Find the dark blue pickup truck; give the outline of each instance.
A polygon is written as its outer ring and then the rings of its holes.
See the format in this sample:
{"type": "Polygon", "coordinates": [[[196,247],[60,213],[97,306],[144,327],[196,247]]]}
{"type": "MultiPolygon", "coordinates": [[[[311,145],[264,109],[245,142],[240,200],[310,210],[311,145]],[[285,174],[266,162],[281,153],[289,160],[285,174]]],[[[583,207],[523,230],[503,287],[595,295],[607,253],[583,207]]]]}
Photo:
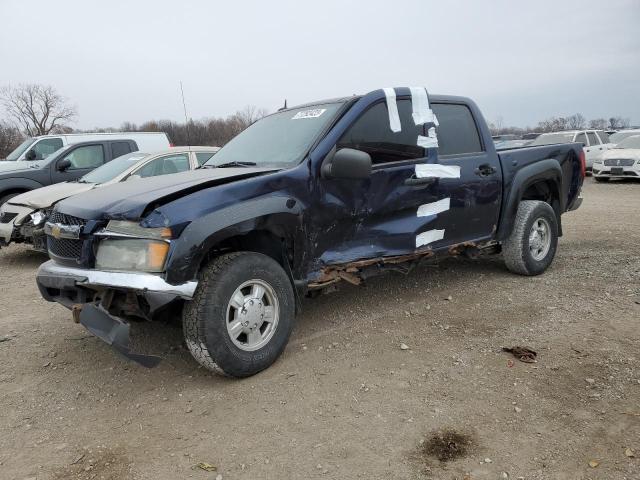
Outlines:
{"type": "Polygon", "coordinates": [[[496,151],[484,118],[471,99],[427,94],[424,88],[379,89],[365,95],[317,102],[276,112],[254,124],[230,142],[199,171],[117,184],[60,201],[45,227],[51,260],[41,266],[36,279],[43,297],[72,308],[75,319],[126,356],[150,367],[160,358],[129,351],[130,321],[156,319],[163,315],[181,315],[186,343],[196,360],[207,368],[237,377],[250,376],[274,363],[285,347],[293,327],[300,296],[331,287],[338,282],[361,283],[368,277],[389,270],[405,270],[422,260],[451,255],[502,254],[508,269],[521,275],[538,275],[553,261],[562,228],[560,215],[579,206],[586,161],[580,144],[566,144],[496,151]]]}

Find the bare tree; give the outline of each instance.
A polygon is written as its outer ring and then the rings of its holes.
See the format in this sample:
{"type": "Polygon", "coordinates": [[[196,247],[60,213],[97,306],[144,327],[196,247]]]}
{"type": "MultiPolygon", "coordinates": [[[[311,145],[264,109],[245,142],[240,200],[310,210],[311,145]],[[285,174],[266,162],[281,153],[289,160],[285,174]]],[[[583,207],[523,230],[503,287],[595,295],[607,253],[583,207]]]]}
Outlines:
{"type": "Polygon", "coordinates": [[[4,121],[0,121],[0,159],[4,159],[10,153],[23,141],[23,137],[18,128],[11,125],[4,121]]]}
{"type": "Polygon", "coordinates": [[[608,128],[613,129],[617,129],[628,128],[630,124],[630,120],[631,119],[618,116],[617,117],[613,117],[609,118],[609,121],[608,128]]]}
{"type": "Polygon", "coordinates": [[[264,109],[259,109],[254,106],[250,105],[241,110],[235,113],[231,118],[237,121],[240,126],[244,129],[254,123],[268,114],[268,112],[264,109]]]}
{"type": "Polygon", "coordinates": [[[585,128],[586,124],[586,120],[584,116],[579,113],[575,113],[577,114],[572,115],[567,118],[567,123],[569,128],[572,129],[581,129],[585,128]]]}
{"type": "Polygon", "coordinates": [[[39,84],[24,84],[15,87],[7,86],[0,90],[0,100],[10,118],[29,136],[45,135],[54,132],[63,131],[67,123],[72,121],[76,115],[75,107],[68,105],[67,101],[53,87],[39,84]]]}
{"type": "Polygon", "coordinates": [[[596,118],[598,119],[593,119],[589,121],[589,128],[593,129],[602,130],[606,129],[607,127],[607,120],[603,118],[596,118]]]}

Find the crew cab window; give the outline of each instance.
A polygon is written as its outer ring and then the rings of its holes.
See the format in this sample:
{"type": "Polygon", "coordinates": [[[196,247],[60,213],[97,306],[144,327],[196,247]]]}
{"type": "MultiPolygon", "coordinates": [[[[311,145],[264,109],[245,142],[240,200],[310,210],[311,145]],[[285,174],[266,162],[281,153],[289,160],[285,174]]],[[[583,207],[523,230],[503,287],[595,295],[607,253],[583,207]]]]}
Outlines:
{"type": "Polygon", "coordinates": [[[573,142],[580,143],[584,146],[587,146],[587,140],[586,135],[584,132],[578,134],[573,142]]]}
{"type": "Polygon", "coordinates": [[[163,156],[152,161],[133,173],[133,174],[144,178],[172,174],[190,170],[188,154],[175,154],[173,155],[163,156]]]}
{"type": "Polygon", "coordinates": [[[476,153],[483,151],[479,133],[471,112],[466,105],[456,104],[439,104],[435,103],[430,106],[438,119],[439,125],[436,129],[439,144],[438,155],[450,155],[476,153]]]}
{"type": "Polygon", "coordinates": [[[593,146],[597,145],[600,143],[596,136],[597,135],[593,132],[587,132],[587,137],[588,135],[590,145],[593,146]]]}
{"type": "Polygon", "coordinates": [[[111,144],[112,154],[112,158],[116,158],[131,152],[132,150],[129,142],[114,142],[111,144]]]}
{"type": "Polygon", "coordinates": [[[386,102],[377,103],[363,113],[343,135],[337,143],[337,148],[351,148],[370,153],[373,164],[377,164],[424,158],[426,149],[417,146],[418,135],[424,135],[424,127],[420,125],[416,126],[412,117],[412,105],[410,100],[398,99],[397,104],[402,128],[400,132],[391,132],[386,102]]]}
{"type": "Polygon", "coordinates": [[[216,152],[197,152],[196,154],[196,158],[199,165],[204,165],[208,160],[212,158],[215,153],[216,152]]]}
{"type": "Polygon", "coordinates": [[[102,145],[86,145],[76,148],[64,158],[69,160],[72,163],[68,170],[85,169],[93,169],[99,167],[104,163],[104,151],[102,145]]]}
{"type": "Polygon", "coordinates": [[[40,160],[46,157],[63,146],[63,141],[59,138],[51,138],[47,139],[43,139],[36,143],[32,150],[34,151],[35,155],[35,160],[40,160]]]}
{"type": "Polygon", "coordinates": [[[611,142],[607,133],[603,131],[597,131],[597,133],[600,139],[602,144],[607,144],[611,142]]]}

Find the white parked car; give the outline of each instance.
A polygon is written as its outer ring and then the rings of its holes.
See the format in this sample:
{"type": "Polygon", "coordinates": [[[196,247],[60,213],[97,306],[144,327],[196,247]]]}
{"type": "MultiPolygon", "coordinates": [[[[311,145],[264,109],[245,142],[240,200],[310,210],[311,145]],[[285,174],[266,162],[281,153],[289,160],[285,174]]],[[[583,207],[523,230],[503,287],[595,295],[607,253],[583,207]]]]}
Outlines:
{"type": "Polygon", "coordinates": [[[640,129],[627,129],[625,130],[621,130],[609,136],[610,140],[612,144],[617,144],[619,143],[628,137],[636,135],[640,135],[640,129]]]}
{"type": "Polygon", "coordinates": [[[172,148],[151,154],[140,152],[132,152],[119,157],[92,171],[76,181],[63,182],[30,191],[11,198],[8,202],[0,206],[0,244],[5,246],[12,242],[32,244],[36,250],[47,252],[46,237],[44,233],[44,225],[54,205],[65,198],[97,188],[120,182],[176,173],[195,169],[207,162],[220,148],[218,147],[185,146],[172,148]]]}
{"type": "Polygon", "coordinates": [[[633,178],[640,179],[640,134],[632,136],[629,136],[616,145],[614,148],[604,153],[601,158],[596,159],[593,168],[593,173],[595,180],[600,182],[607,181],[611,178],[633,178]]]}
{"type": "Polygon", "coordinates": [[[608,134],[601,130],[573,130],[571,131],[566,131],[547,133],[542,134],[530,143],[529,146],[544,145],[549,145],[563,143],[581,143],[585,152],[586,166],[587,170],[591,170],[595,159],[599,158],[602,154],[614,146],[610,141],[608,134]]]}
{"type": "Polygon", "coordinates": [[[45,158],[50,154],[68,145],[92,141],[123,140],[131,140],[135,142],[139,151],[153,152],[165,149],[171,146],[167,135],[163,132],[119,132],[117,133],[92,133],[49,135],[34,137],[29,137],[25,140],[3,160],[8,161],[37,160],[41,160],[45,158]]]}

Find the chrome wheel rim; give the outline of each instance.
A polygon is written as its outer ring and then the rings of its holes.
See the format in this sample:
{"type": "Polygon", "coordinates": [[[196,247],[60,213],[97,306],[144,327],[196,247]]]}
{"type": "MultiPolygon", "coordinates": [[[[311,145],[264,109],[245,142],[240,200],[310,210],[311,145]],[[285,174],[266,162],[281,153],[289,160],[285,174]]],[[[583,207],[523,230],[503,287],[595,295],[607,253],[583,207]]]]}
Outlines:
{"type": "Polygon", "coordinates": [[[549,222],[543,218],[538,218],[533,223],[530,231],[529,240],[529,247],[532,258],[537,261],[543,260],[547,255],[551,246],[551,228],[549,222]]]}
{"type": "Polygon", "coordinates": [[[236,289],[228,303],[226,319],[227,330],[230,338],[236,347],[245,351],[255,351],[265,346],[272,338],[276,330],[279,318],[279,305],[277,296],[273,288],[266,281],[254,279],[243,283],[236,289]]]}

